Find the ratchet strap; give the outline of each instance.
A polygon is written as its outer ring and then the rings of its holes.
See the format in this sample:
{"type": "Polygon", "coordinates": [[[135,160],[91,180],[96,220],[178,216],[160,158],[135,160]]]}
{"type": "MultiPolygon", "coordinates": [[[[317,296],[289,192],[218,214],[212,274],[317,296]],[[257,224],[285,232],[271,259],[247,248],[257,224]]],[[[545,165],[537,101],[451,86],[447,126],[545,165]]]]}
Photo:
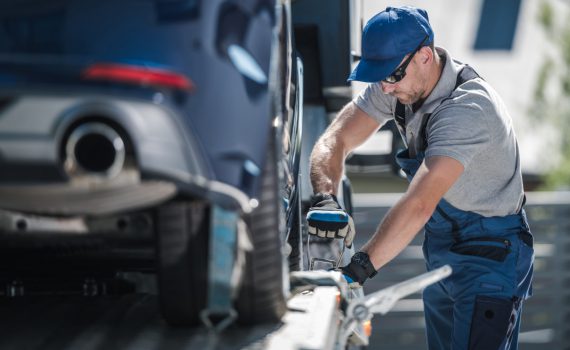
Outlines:
{"type": "Polygon", "coordinates": [[[233,306],[233,300],[237,284],[233,277],[236,260],[238,233],[238,225],[240,217],[237,212],[226,210],[220,207],[214,205],[211,210],[209,249],[208,291],[207,308],[201,312],[200,316],[202,321],[206,327],[217,332],[221,331],[231,324],[237,318],[237,314],[233,306]]]}

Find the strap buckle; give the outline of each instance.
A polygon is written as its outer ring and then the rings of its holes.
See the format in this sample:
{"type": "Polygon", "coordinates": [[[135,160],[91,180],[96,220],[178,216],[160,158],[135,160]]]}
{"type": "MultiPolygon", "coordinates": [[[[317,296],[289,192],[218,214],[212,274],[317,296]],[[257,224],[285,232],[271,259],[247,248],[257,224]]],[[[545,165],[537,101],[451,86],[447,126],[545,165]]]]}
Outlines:
{"type": "Polygon", "coordinates": [[[231,308],[222,310],[208,309],[202,310],[200,314],[200,319],[207,329],[216,333],[220,333],[233,323],[237,318],[237,313],[234,308],[231,308]]]}

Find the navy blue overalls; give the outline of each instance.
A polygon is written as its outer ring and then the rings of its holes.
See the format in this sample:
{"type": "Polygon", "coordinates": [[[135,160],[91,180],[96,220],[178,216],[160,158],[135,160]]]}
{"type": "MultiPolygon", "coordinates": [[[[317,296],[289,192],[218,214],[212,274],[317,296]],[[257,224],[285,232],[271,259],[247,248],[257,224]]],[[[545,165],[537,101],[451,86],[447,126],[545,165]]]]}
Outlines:
{"type": "MultiPolygon", "coordinates": [[[[453,272],[450,277],[425,289],[423,295],[428,345],[430,349],[481,349],[485,350],[502,349],[516,349],[523,300],[530,298],[534,256],[532,238],[523,208],[516,214],[500,217],[485,217],[476,213],[460,210],[442,199],[431,217],[425,226],[423,251],[428,271],[447,264],[451,265],[453,272]]],[[[424,152],[428,145],[424,142],[425,146],[414,158],[410,158],[408,149],[399,152],[396,160],[411,181],[424,158],[424,152]]],[[[471,67],[465,66],[459,74],[456,86],[477,76],[471,67]]],[[[403,105],[399,103],[394,117],[400,128],[405,128],[403,105]]],[[[428,120],[424,120],[422,133],[426,141],[425,128],[428,120]]]]}

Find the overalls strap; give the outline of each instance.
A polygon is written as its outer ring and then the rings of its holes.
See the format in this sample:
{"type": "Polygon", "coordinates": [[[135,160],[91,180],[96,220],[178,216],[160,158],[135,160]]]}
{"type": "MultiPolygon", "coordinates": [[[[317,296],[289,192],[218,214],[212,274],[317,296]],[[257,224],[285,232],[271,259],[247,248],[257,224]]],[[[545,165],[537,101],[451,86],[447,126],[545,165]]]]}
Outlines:
{"type": "MultiPolygon", "coordinates": [[[[465,64],[458,73],[456,83],[453,90],[454,91],[461,85],[466,82],[477,78],[481,78],[477,72],[470,66],[465,64]]],[[[396,123],[401,131],[404,138],[406,134],[406,127],[405,106],[397,99],[394,115],[394,119],[396,123]]],[[[429,119],[431,117],[431,113],[425,117],[422,123],[421,130],[421,135],[423,136],[424,144],[427,148],[427,141],[426,134],[425,130],[429,119]]],[[[442,102],[446,100],[445,98],[442,102]]],[[[454,62],[461,63],[456,61],[454,62]]]]}

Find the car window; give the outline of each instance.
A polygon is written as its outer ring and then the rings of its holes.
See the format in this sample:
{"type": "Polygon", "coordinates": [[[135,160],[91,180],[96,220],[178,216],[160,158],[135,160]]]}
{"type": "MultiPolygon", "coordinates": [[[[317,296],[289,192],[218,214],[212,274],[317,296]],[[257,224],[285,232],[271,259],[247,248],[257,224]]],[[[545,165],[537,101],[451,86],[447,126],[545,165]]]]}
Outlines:
{"type": "Polygon", "coordinates": [[[88,50],[91,54],[104,53],[105,43],[117,41],[112,37],[121,38],[125,44],[129,42],[129,36],[135,41],[144,36],[151,39],[156,33],[171,30],[167,26],[173,22],[190,21],[199,17],[200,0],[126,0],[103,2],[88,0],[0,0],[0,54],[84,54],[88,46],[94,50],[88,50]],[[123,19],[120,24],[114,21],[118,16],[123,19]]]}
{"type": "Polygon", "coordinates": [[[8,52],[13,53],[61,53],[62,49],[62,44],[60,39],[64,23],[65,15],[65,5],[66,1],[59,1],[45,2],[34,0],[19,0],[17,1],[0,1],[0,52],[4,53],[8,52]]]}
{"type": "Polygon", "coordinates": [[[197,18],[199,15],[199,0],[155,0],[157,15],[159,22],[165,22],[183,20],[191,20],[197,18]]]}

